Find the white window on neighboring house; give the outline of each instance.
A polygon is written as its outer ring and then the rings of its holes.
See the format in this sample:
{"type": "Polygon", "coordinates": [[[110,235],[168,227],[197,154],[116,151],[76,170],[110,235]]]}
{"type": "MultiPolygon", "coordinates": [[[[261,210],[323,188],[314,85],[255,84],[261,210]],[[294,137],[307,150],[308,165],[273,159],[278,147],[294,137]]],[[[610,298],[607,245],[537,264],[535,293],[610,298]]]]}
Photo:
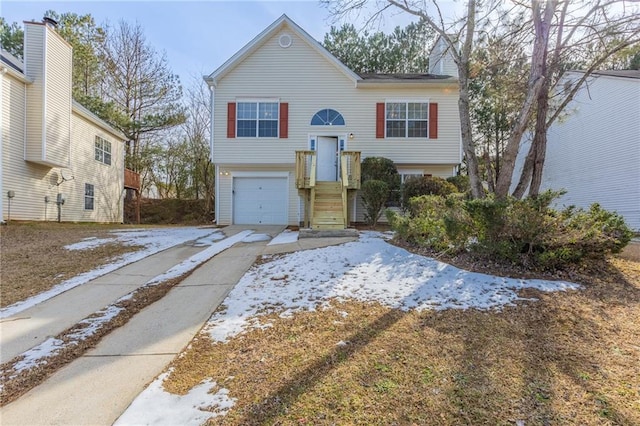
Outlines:
{"type": "Polygon", "coordinates": [[[99,136],[95,136],[95,160],[96,160],[106,165],[111,165],[111,142],[104,139],[99,136]]]}
{"type": "Polygon", "coordinates": [[[244,137],[277,138],[279,126],[279,102],[264,102],[258,101],[256,102],[237,102],[237,137],[244,137]]]}
{"type": "Polygon", "coordinates": [[[93,184],[85,183],[84,202],[84,209],[87,210],[94,210],[94,206],[95,198],[94,191],[95,189],[93,184]]]}
{"type": "Polygon", "coordinates": [[[401,178],[401,183],[403,184],[408,180],[414,178],[420,178],[426,176],[430,176],[432,175],[428,174],[425,175],[423,171],[419,170],[401,170],[401,169],[397,171],[400,174],[401,178]]]}
{"type": "Polygon", "coordinates": [[[387,102],[385,108],[385,135],[389,138],[428,138],[429,102],[387,102]]]}

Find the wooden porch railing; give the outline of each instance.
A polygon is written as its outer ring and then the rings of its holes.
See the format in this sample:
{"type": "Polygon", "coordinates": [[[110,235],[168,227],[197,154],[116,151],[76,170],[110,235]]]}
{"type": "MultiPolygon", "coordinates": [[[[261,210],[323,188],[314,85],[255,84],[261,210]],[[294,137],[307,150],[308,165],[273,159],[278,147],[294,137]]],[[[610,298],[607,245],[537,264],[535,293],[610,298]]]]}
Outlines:
{"type": "MultiPolygon", "coordinates": [[[[315,187],[316,173],[316,151],[296,151],[296,187],[299,189],[309,189],[315,187]]],[[[361,163],[360,165],[361,153],[358,151],[342,151],[340,155],[341,177],[344,185],[346,183],[347,189],[360,189],[361,171],[361,163]]]]}
{"type": "Polygon", "coordinates": [[[301,189],[309,189],[315,187],[316,173],[316,151],[296,151],[296,188],[301,189]]]}
{"type": "Polygon", "coordinates": [[[343,184],[347,189],[360,189],[361,185],[361,151],[342,151],[340,156],[341,158],[341,172],[343,184]]]}
{"type": "Polygon", "coordinates": [[[124,173],[124,187],[127,188],[134,189],[138,191],[140,190],[140,177],[139,173],[137,173],[131,170],[125,168],[124,173]]]}

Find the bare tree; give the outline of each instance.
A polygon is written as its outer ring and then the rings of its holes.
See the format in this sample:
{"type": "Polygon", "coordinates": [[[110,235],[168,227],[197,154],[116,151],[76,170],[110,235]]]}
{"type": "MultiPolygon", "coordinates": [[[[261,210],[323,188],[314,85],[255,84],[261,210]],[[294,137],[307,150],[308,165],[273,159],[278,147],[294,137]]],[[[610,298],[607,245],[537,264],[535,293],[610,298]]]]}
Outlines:
{"type": "MultiPolygon", "coordinates": [[[[466,10],[463,17],[446,20],[438,1],[434,0],[430,2],[409,0],[388,0],[375,2],[377,7],[369,20],[374,20],[389,8],[396,8],[417,17],[436,33],[445,43],[457,67],[459,87],[459,99],[458,106],[460,119],[462,146],[464,153],[473,197],[478,198],[484,197],[484,191],[480,177],[476,145],[473,137],[472,124],[470,113],[470,99],[469,92],[471,55],[473,51],[476,32],[478,27],[485,25],[491,15],[496,9],[496,2],[481,2],[477,0],[467,1],[466,10]]],[[[324,0],[331,13],[336,16],[344,16],[354,11],[360,10],[372,3],[366,0],[324,0]]]]}
{"type": "Polygon", "coordinates": [[[184,121],[183,108],[179,102],[182,94],[182,90],[177,76],[171,73],[165,56],[157,53],[146,41],[143,30],[139,24],[133,25],[122,21],[115,27],[107,29],[106,38],[102,51],[102,58],[105,69],[105,77],[103,83],[102,95],[108,102],[112,102],[120,113],[109,120],[116,128],[124,133],[128,139],[126,150],[126,164],[128,168],[145,175],[144,170],[148,165],[148,161],[142,156],[150,150],[159,131],[178,125],[184,121]]]}
{"type": "Polygon", "coordinates": [[[520,198],[528,191],[528,196],[537,196],[540,190],[546,153],[548,129],[563,113],[578,91],[582,90],[594,72],[614,56],[640,41],[640,27],[638,23],[638,9],[629,7],[624,1],[610,1],[593,1],[587,4],[572,4],[568,1],[562,3],[562,7],[557,13],[556,22],[554,26],[555,42],[549,49],[551,54],[545,69],[545,81],[538,97],[534,138],[528,151],[520,178],[513,195],[520,198]],[[566,81],[564,77],[571,66],[580,71],[580,77],[574,82],[566,81]]]}
{"type": "MultiPolygon", "coordinates": [[[[587,79],[589,74],[613,54],[637,42],[640,28],[637,24],[638,8],[623,0],[598,0],[587,2],[572,2],[568,0],[533,0],[529,2],[514,0],[509,2],[468,0],[463,18],[446,20],[438,0],[323,0],[336,17],[374,6],[370,21],[390,8],[395,8],[420,18],[444,40],[457,66],[459,77],[459,108],[462,140],[473,197],[478,198],[484,195],[479,172],[478,151],[473,135],[473,129],[470,117],[470,64],[477,40],[487,34],[504,31],[500,24],[505,17],[513,13],[524,13],[530,15],[530,27],[524,26],[520,30],[532,29],[531,54],[525,95],[517,109],[517,117],[512,121],[508,139],[503,150],[499,169],[495,171],[495,195],[500,198],[508,196],[512,181],[517,157],[522,145],[523,137],[535,116],[535,135],[516,194],[521,196],[532,181],[530,194],[536,195],[540,186],[546,146],[546,132],[587,79]],[[570,59],[580,65],[579,59],[585,63],[581,66],[585,71],[583,77],[550,109],[551,94],[560,92],[556,87],[570,59]],[[616,7],[621,10],[614,13],[616,7]]],[[[513,32],[513,37],[521,37],[519,33],[513,32]]]]}
{"type": "Polygon", "coordinates": [[[211,112],[209,100],[209,93],[204,80],[196,77],[186,92],[185,106],[187,113],[187,118],[182,127],[189,150],[191,161],[191,180],[193,196],[197,199],[204,198],[206,202],[206,208],[209,212],[213,209],[215,176],[213,164],[211,160],[209,146],[209,137],[211,118],[211,112]]]}

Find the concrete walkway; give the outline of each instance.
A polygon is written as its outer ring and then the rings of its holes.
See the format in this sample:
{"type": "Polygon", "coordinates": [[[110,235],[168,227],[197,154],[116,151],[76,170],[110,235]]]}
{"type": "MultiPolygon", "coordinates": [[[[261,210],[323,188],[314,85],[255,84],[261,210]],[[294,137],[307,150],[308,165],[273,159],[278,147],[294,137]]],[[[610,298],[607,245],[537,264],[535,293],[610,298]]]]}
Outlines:
{"type": "MultiPolygon", "coordinates": [[[[350,241],[355,238],[303,239],[294,243],[272,246],[267,246],[268,241],[237,244],[212,258],[160,300],[141,311],[125,325],[109,334],[92,350],[58,371],[42,384],[12,403],[0,409],[0,424],[5,425],[111,425],[133,400],[187,345],[259,255],[319,247],[350,241]]],[[[58,309],[73,311],[78,304],[88,303],[88,299],[78,296],[67,301],[75,305],[58,305],[58,309]]],[[[258,233],[276,236],[284,227],[266,227],[252,228],[258,233]]],[[[106,305],[102,301],[110,299],[97,290],[88,290],[84,296],[101,298],[99,309],[106,305]]],[[[229,236],[248,228],[232,226],[222,229],[229,236]]],[[[185,257],[196,248],[183,248],[171,253],[185,257]]],[[[41,335],[49,325],[33,325],[32,329],[41,335]]],[[[29,346],[20,342],[28,337],[15,337],[13,347],[29,346]]],[[[165,270],[182,260],[176,258],[171,262],[167,262],[165,270]]],[[[132,290],[114,289],[114,293],[125,294],[132,290]]],[[[53,301],[51,307],[41,306],[42,312],[54,308],[53,301]]],[[[149,279],[140,277],[140,285],[149,279]]],[[[116,278],[104,276],[105,282],[116,278]]],[[[120,296],[114,295],[111,302],[120,296]]],[[[5,338],[2,334],[3,347],[5,338]]]]}

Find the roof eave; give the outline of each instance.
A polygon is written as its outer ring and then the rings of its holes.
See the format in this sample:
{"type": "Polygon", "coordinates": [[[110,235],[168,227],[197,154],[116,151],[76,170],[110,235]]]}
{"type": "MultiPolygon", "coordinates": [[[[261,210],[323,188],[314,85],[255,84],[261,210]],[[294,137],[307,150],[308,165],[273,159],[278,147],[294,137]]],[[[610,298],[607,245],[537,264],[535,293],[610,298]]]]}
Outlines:
{"type": "Polygon", "coordinates": [[[73,113],[74,112],[86,119],[90,121],[94,124],[100,127],[104,130],[120,138],[123,142],[127,140],[127,137],[120,131],[114,128],[96,115],[73,99],[72,104],[73,113]]]}
{"type": "Polygon", "coordinates": [[[10,67],[7,66],[5,67],[0,68],[0,73],[4,75],[4,74],[8,74],[22,82],[26,84],[31,84],[35,81],[33,79],[18,71],[10,67]]]}
{"type": "Polygon", "coordinates": [[[428,87],[457,87],[459,82],[457,78],[450,78],[446,79],[422,80],[400,80],[396,79],[380,80],[365,80],[361,79],[356,82],[356,87],[365,89],[370,88],[396,88],[400,87],[405,88],[428,87]]]}

